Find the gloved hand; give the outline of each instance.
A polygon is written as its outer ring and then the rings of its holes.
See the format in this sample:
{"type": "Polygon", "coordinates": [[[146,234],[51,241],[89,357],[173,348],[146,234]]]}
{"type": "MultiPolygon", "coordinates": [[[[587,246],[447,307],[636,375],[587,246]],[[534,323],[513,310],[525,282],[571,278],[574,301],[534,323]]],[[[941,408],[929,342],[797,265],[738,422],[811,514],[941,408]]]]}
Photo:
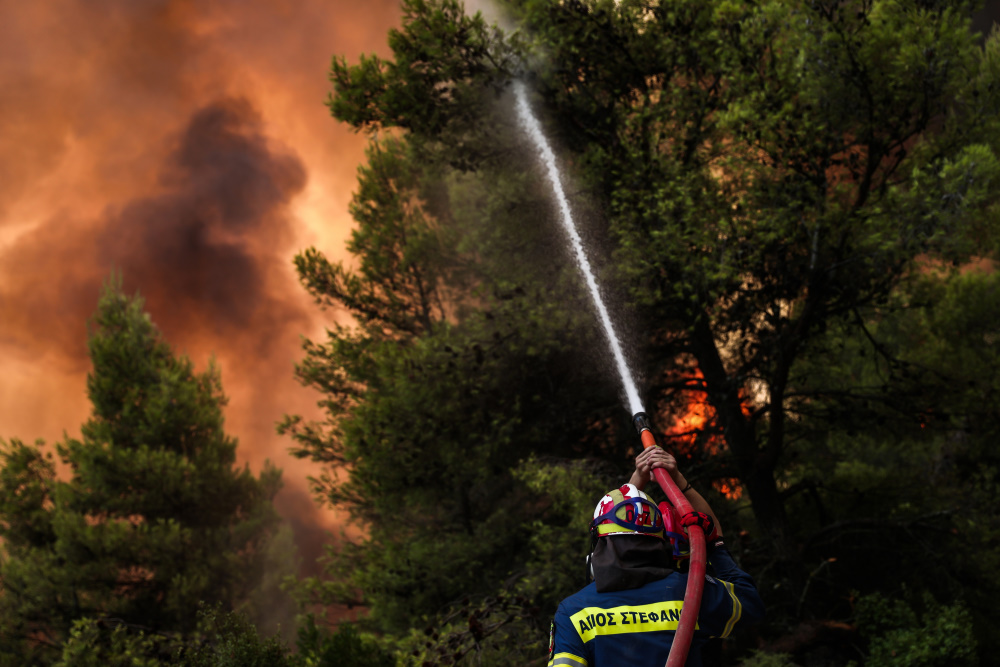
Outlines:
{"type": "Polygon", "coordinates": [[[719,536],[717,529],[711,516],[700,512],[693,512],[684,516],[680,522],[682,526],[687,527],[691,525],[697,525],[701,526],[705,536],[706,544],[706,548],[709,553],[714,549],[718,547],[725,546],[723,539],[719,536]]]}
{"type": "Polygon", "coordinates": [[[693,525],[697,525],[701,527],[707,542],[711,541],[718,538],[713,519],[710,515],[701,512],[693,511],[682,517],[680,522],[682,526],[686,528],[693,525]]]}

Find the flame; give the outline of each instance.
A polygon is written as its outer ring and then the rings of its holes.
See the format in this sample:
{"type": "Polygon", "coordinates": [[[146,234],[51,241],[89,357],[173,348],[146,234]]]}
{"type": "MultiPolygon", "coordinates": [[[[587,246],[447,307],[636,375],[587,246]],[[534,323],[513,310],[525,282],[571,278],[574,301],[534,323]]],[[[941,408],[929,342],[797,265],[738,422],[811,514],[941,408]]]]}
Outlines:
{"type": "MultiPolygon", "coordinates": [[[[699,369],[694,369],[693,376],[686,380],[682,394],[686,400],[683,410],[674,416],[671,424],[664,433],[678,451],[684,453],[691,453],[696,446],[700,435],[710,428],[715,423],[715,410],[708,401],[706,393],[703,389],[704,379],[699,369]]],[[[725,445],[718,436],[710,435],[704,446],[708,454],[718,454],[725,445]]]]}
{"type": "Polygon", "coordinates": [[[730,500],[737,500],[742,497],[743,489],[737,478],[726,478],[725,479],[715,480],[712,485],[720,493],[730,500]]]}
{"type": "MultiPolygon", "coordinates": [[[[727,450],[727,445],[716,423],[716,413],[714,407],[708,401],[704,377],[697,367],[692,370],[681,391],[685,401],[683,409],[673,415],[673,419],[664,434],[672,449],[682,454],[692,455],[700,445],[706,455],[713,456],[720,454],[727,450]]],[[[716,490],[730,500],[740,499],[743,493],[742,486],[736,478],[716,479],[712,484],[716,490]]],[[[749,417],[749,409],[745,397],[741,391],[741,403],[745,415],[749,417]]]]}

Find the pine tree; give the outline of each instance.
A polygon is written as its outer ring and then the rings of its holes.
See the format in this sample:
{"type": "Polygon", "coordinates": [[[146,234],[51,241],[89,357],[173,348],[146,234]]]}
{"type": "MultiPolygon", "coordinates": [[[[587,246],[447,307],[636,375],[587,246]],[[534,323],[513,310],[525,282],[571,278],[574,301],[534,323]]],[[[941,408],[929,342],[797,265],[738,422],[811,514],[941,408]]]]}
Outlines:
{"type": "Polygon", "coordinates": [[[260,575],[260,560],[278,522],[271,501],[280,486],[280,471],[268,464],[259,476],[235,466],[236,440],[224,432],[222,410],[226,402],[216,366],[196,374],[189,358],[175,355],[143,308],[141,297],[128,298],[114,279],[103,291],[89,332],[89,349],[93,367],[86,386],[94,409],[80,440],[69,438],[56,445],[57,456],[70,472],[67,480],[58,476],[51,452],[43,455],[42,444],[5,443],[0,454],[0,533],[6,550],[0,569],[0,653],[20,664],[29,663],[64,641],[74,619],[115,617],[128,624],[158,631],[192,630],[200,602],[235,608],[247,595],[260,575]]]}
{"type": "MultiPolygon", "coordinates": [[[[474,598],[489,587],[464,573],[482,573],[490,537],[527,534],[516,508],[530,507],[545,541],[568,546],[553,557],[576,556],[578,527],[552,510],[561,497],[545,486],[519,505],[517,484],[509,495],[489,488],[483,512],[461,495],[465,478],[501,479],[531,453],[565,471],[564,456],[623,458],[627,415],[586,395],[601,379],[580,351],[590,307],[567,300],[565,252],[549,246],[540,266],[529,253],[550,223],[552,205],[540,198],[535,161],[517,158],[510,98],[500,93],[516,75],[536,94],[532,101],[573,180],[574,213],[593,212],[587,232],[612,248],[604,273],[616,277],[626,303],[647,336],[633,339],[645,406],[662,426],[695,398],[711,409],[703,425],[690,434],[689,461],[697,482],[737,480],[752,512],[728,512],[749,530],[745,561],[771,601],[772,618],[819,614],[841,602],[846,576],[838,571],[825,596],[815,577],[835,569],[842,552],[816,544],[847,526],[823,500],[825,482],[859,495],[837,463],[879,465],[879,453],[891,449],[913,462],[909,447],[927,437],[881,428],[889,407],[915,424],[926,421],[929,393],[915,394],[909,375],[922,363],[915,339],[890,352],[889,328],[874,326],[910,304],[902,297],[928,268],[996,256],[1000,40],[971,33],[966,0],[884,2],[647,0],[507,1],[521,30],[508,36],[465,13],[459,0],[404,0],[402,26],[388,35],[393,58],[334,59],[330,107],[336,118],[378,136],[399,138],[415,156],[405,180],[377,177],[381,154],[374,154],[358,188],[373,205],[354,209],[362,241],[393,230],[398,263],[384,272],[387,244],[356,243],[354,274],[308,253],[298,262],[303,281],[320,303],[346,308],[362,326],[332,330],[326,344],[310,344],[299,377],[325,393],[326,423],[288,422],[307,456],[346,468],[321,478],[328,499],[352,511],[372,540],[340,555],[338,575],[362,591],[382,629],[394,631],[419,616],[468,619],[441,600],[464,592],[474,598]],[[432,326],[400,328],[398,316],[421,312],[400,266],[431,281],[446,307],[432,326]],[[459,520],[488,517],[490,528],[453,554],[459,520]],[[445,259],[404,243],[426,229],[449,241],[445,259]],[[384,205],[415,181],[435,197],[410,197],[402,207],[384,205]],[[397,226],[398,211],[425,204],[428,215],[397,226]],[[878,360],[855,375],[854,357],[875,353],[878,360]],[[443,268],[475,266],[467,284],[443,268]],[[844,369],[819,367],[844,350],[844,369]],[[827,563],[809,576],[805,558],[827,563]],[[581,425],[593,426],[597,437],[585,442],[581,425]]],[[[511,581],[538,581],[573,566],[569,558],[531,569],[542,548],[504,539],[511,581]]],[[[982,411],[982,378],[967,392],[954,371],[938,378],[961,410],[982,411]]],[[[878,527],[896,499],[866,497],[860,519],[878,527]]],[[[453,648],[440,623],[427,628],[428,644],[453,648]]],[[[996,477],[980,473],[975,491],[988,498],[996,477]]],[[[528,468],[528,480],[551,471],[528,468]]],[[[913,480],[928,478],[913,465],[913,480]]]]}

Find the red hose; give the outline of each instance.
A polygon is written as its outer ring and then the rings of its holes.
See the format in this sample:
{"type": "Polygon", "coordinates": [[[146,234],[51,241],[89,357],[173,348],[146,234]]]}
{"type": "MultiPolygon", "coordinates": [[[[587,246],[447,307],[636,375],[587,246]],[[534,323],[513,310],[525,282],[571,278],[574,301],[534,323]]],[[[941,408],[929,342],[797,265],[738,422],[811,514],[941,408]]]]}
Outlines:
{"type": "MultiPolygon", "coordinates": [[[[690,648],[700,609],[705,578],[706,564],[706,551],[705,536],[700,526],[693,525],[688,527],[690,550],[689,569],[683,607],[667,662],[665,667],[681,667],[685,664],[690,648]]],[[[681,518],[694,510],[683,494],[664,469],[654,467],[652,474],[681,518]]],[[[647,429],[641,431],[640,436],[644,449],[657,445],[653,433],[647,429]]]]}

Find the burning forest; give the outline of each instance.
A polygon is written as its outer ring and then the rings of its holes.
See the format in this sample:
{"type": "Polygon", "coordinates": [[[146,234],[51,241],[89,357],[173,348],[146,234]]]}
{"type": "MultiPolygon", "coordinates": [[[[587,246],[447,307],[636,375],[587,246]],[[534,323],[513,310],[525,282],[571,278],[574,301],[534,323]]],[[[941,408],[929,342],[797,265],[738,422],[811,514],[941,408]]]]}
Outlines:
{"type": "Polygon", "coordinates": [[[1000,376],[997,255],[1000,166],[1000,40],[991,29],[997,9],[958,2],[496,1],[485,15],[455,0],[396,0],[375,3],[61,0],[7,6],[0,28],[0,257],[0,355],[0,667],[115,664],[129,656],[148,665],[607,665],[629,653],[629,665],[976,665],[995,653],[998,451],[1000,376]]]}

